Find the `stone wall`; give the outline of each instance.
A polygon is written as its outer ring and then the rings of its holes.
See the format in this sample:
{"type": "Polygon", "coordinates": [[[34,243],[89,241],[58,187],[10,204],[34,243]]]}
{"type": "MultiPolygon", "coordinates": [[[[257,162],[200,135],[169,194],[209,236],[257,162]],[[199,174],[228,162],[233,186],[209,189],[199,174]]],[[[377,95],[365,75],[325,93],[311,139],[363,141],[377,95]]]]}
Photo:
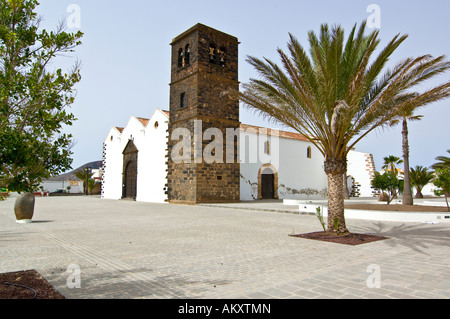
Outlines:
{"type": "MultiPolygon", "coordinates": [[[[167,193],[169,203],[185,203],[192,204],[204,202],[227,202],[240,201],[240,169],[236,154],[232,163],[226,163],[226,129],[230,128],[234,130],[239,128],[239,102],[233,93],[237,92],[239,88],[238,75],[238,40],[234,37],[200,24],[198,24],[176,38],[172,42],[172,53],[171,68],[172,72],[170,90],[170,111],[168,153],[168,170],[167,174],[168,188],[167,193]],[[212,141],[203,139],[204,133],[209,128],[218,128],[224,138],[221,145],[214,148],[214,154],[222,152],[224,156],[211,163],[204,160],[203,155],[212,141]],[[189,153],[182,163],[177,163],[172,157],[172,152],[181,140],[173,139],[176,128],[184,128],[188,130],[190,147],[182,151],[189,153]],[[197,123],[201,123],[201,131],[196,130],[197,123]]],[[[233,146],[237,151],[237,140],[233,146]]]]}

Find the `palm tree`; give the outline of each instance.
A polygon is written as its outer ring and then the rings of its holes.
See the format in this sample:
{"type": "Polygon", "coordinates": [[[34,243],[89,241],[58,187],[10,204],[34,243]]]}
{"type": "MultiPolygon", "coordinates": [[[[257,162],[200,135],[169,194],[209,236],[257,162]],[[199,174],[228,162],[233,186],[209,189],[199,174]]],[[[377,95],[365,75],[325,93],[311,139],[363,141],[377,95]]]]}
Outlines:
{"type": "MultiPolygon", "coordinates": [[[[440,156],[439,156],[434,159],[437,161],[439,161],[431,166],[434,169],[445,169],[450,170],[450,157],[440,156]]],[[[447,150],[448,153],[450,153],[450,150],[447,150]]]]}
{"type": "Polygon", "coordinates": [[[94,189],[98,183],[97,182],[95,179],[89,179],[88,182],[88,189],[90,194],[92,195],[94,189]]]}
{"type": "Polygon", "coordinates": [[[394,120],[389,124],[394,125],[400,122],[401,119],[402,123],[402,145],[404,168],[404,188],[402,196],[402,205],[413,205],[413,199],[411,189],[410,171],[409,162],[409,150],[408,131],[408,127],[407,122],[410,121],[419,120],[424,116],[420,115],[414,116],[412,112],[409,110],[404,114],[402,114],[401,118],[394,120]]]}
{"type": "Polygon", "coordinates": [[[319,37],[313,30],[308,33],[310,49],[308,55],[297,39],[291,34],[288,46],[290,57],[279,48],[278,53],[282,62],[282,68],[267,58],[248,57],[247,61],[255,68],[261,79],[250,79],[249,83],[243,85],[244,91],[238,95],[245,106],[276,122],[280,123],[302,134],[321,151],[324,157],[324,169],[328,179],[328,231],[340,234],[347,234],[344,212],[343,184],[343,176],[347,168],[347,154],[361,139],[374,130],[406,112],[450,96],[450,81],[422,93],[410,91],[417,85],[428,79],[449,69],[450,63],[442,56],[436,58],[426,55],[415,58],[408,58],[381,74],[389,58],[407,36],[396,35],[376,57],[374,53],[380,43],[378,29],[365,36],[366,25],[364,21],[357,32],[355,24],[345,43],[343,29],[338,25],[330,29],[327,24],[322,24],[319,37]]]}
{"type": "MultiPolygon", "coordinates": [[[[432,165],[432,168],[435,169],[435,178],[433,184],[439,188],[434,190],[435,195],[440,196],[444,195],[447,205],[448,210],[450,213],[450,207],[448,201],[448,197],[450,197],[450,157],[443,156],[439,156],[435,158],[438,162],[432,165]]],[[[446,151],[450,154],[450,149],[446,151]]]]}
{"type": "Polygon", "coordinates": [[[94,174],[91,170],[87,169],[81,169],[75,172],[75,176],[83,182],[83,193],[86,194],[87,194],[89,180],[91,179],[94,174]]]}
{"type": "Polygon", "coordinates": [[[410,176],[411,186],[415,187],[417,191],[415,198],[423,198],[422,190],[424,186],[428,184],[434,178],[434,174],[432,171],[428,171],[428,169],[422,166],[416,166],[415,168],[411,168],[410,172],[410,176]]]}
{"type": "Polygon", "coordinates": [[[396,165],[403,163],[403,160],[402,160],[398,157],[391,155],[387,157],[384,157],[384,164],[382,167],[385,171],[389,170],[397,174],[398,174],[398,170],[396,167],[396,165]]]}

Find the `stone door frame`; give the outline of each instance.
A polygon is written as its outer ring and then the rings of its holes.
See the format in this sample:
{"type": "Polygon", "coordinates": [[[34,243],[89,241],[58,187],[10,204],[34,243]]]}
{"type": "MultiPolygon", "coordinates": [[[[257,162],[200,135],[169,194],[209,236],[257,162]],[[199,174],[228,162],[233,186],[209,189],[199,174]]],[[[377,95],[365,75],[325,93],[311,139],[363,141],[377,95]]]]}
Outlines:
{"type": "Polygon", "coordinates": [[[278,190],[278,184],[279,186],[278,179],[278,173],[275,167],[271,164],[267,163],[268,164],[264,164],[259,168],[257,179],[258,177],[258,199],[262,199],[262,172],[267,168],[269,168],[274,176],[274,199],[279,199],[278,190]]]}

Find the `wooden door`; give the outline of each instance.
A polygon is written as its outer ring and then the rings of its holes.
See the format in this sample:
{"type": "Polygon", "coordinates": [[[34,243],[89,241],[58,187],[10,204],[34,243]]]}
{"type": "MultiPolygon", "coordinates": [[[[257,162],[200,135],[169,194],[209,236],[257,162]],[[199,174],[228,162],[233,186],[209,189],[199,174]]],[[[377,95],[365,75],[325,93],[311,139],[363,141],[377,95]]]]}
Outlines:
{"type": "Polygon", "coordinates": [[[275,196],[274,189],[274,174],[262,174],[261,177],[261,193],[262,199],[274,199],[274,194],[275,196]]]}
{"type": "Polygon", "coordinates": [[[137,173],[136,164],[132,161],[127,164],[125,172],[125,192],[124,197],[128,199],[136,199],[137,173]]]}

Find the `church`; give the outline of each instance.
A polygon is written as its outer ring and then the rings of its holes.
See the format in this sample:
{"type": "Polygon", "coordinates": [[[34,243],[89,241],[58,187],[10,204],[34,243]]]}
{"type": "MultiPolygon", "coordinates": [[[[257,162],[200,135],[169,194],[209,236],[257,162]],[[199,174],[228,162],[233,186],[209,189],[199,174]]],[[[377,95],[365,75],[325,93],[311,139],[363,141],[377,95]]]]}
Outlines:
{"type": "MultiPolygon", "coordinates": [[[[269,199],[322,199],[327,197],[327,179],[324,170],[324,158],[317,148],[301,134],[240,123],[239,115],[239,101],[231,92],[239,91],[238,70],[238,38],[201,24],[197,24],[172,40],[171,75],[169,110],[156,109],[148,118],[131,117],[125,127],[112,127],[103,144],[102,199],[126,199],[148,202],[179,204],[222,203],[269,199]]],[[[370,182],[376,172],[372,155],[353,150],[349,153],[347,178],[350,195],[356,197],[374,196],[370,182]]]]}

